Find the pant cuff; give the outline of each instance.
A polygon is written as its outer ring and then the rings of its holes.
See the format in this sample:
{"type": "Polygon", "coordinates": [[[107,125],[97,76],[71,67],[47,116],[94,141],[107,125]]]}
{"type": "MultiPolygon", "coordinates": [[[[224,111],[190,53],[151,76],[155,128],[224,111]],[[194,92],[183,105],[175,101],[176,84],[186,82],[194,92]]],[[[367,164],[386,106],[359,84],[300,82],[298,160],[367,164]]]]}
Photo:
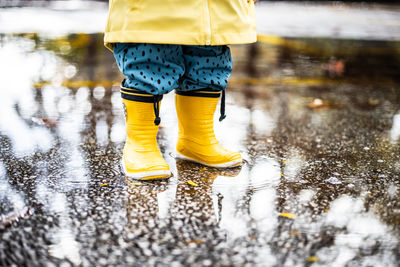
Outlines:
{"type": "Polygon", "coordinates": [[[162,100],[163,96],[164,95],[153,95],[143,91],[136,89],[121,86],[120,89],[121,96],[122,98],[127,100],[140,102],[153,103],[162,100]]]}
{"type": "Polygon", "coordinates": [[[176,91],[176,94],[186,96],[204,97],[219,98],[221,94],[221,91],[210,90],[204,89],[200,89],[202,90],[184,91],[176,91]]]}

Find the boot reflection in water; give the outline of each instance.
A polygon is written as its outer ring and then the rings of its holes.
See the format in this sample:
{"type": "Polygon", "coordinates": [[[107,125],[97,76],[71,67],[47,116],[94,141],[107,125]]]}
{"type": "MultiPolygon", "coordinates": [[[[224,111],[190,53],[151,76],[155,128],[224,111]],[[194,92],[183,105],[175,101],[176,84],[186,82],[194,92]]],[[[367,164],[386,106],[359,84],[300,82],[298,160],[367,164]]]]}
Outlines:
{"type": "Polygon", "coordinates": [[[177,160],[176,164],[179,183],[177,184],[166,182],[131,182],[128,178],[126,179],[127,189],[127,208],[127,223],[125,227],[125,238],[129,239],[129,242],[136,242],[139,240],[151,240],[157,244],[157,242],[166,243],[166,236],[173,236],[176,242],[182,242],[184,246],[193,243],[198,244],[212,236],[220,236],[225,234],[218,226],[221,215],[221,203],[217,202],[213,202],[213,191],[212,186],[217,176],[233,177],[237,176],[240,172],[241,167],[224,169],[204,167],[189,161],[181,160],[177,160]],[[189,185],[189,180],[198,186],[189,185]]]}
{"type": "Polygon", "coordinates": [[[242,158],[240,154],[223,148],[216,139],[214,132],[213,118],[219,98],[221,99],[220,120],[225,119],[225,90],[232,68],[230,49],[225,45],[214,46],[174,45],[138,43],[115,43],[113,47],[114,56],[122,73],[126,76],[120,90],[126,110],[126,129],[127,137],[123,152],[122,164],[126,175],[132,179],[145,180],[165,179],[171,176],[171,172],[158,147],[156,138],[160,121],[160,106],[163,95],[176,88],[176,108],[179,125],[179,136],[177,144],[178,157],[213,167],[226,168],[242,165],[242,158]]]}
{"type": "Polygon", "coordinates": [[[159,197],[163,194],[168,193],[169,188],[167,183],[163,182],[154,183],[150,182],[144,182],[140,184],[136,182],[132,182],[128,179],[126,179],[127,191],[126,198],[127,208],[127,223],[125,227],[125,230],[132,240],[136,239],[138,237],[145,236],[152,232],[156,228],[162,227],[163,214],[169,214],[169,209],[168,204],[165,198],[159,197]]]}
{"type": "Polygon", "coordinates": [[[174,218],[178,218],[185,219],[185,227],[188,235],[187,240],[197,240],[206,239],[206,236],[210,234],[209,230],[213,230],[218,231],[218,225],[222,209],[220,199],[215,194],[212,187],[215,180],[218,176],[235,177],[240,173],[241,167],[225,169],[205,167],[185,160],[177,160],[176,165],[178,173],[178,177],[179,181],[173,206],[171,210],[174,218]],[[200,227],[209,228],[202,231],[198,231],[200,227]],[[216,226],[210,228],[210,226],[216,226]]]}

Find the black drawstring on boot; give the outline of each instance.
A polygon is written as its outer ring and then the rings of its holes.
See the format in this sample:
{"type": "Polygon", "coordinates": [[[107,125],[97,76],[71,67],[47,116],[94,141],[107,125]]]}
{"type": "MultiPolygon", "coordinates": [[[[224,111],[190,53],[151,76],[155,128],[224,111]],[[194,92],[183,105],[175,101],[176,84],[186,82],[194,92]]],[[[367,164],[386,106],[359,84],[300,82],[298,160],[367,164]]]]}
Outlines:
{"type": "Polygon", "coordinates": [[[222,90],[222,94],[220,108],[220,116],[219,121],[221,121],[225,119],[226,118],[225,111],[225,90],[226,89],[222,90]]]}
{"type": "Polygon", "coordinates": [[[160,124],[161,120],[160,115],[159,117],[160,105],[160,101],[162,97],[162,96],[160,97],[159,95],[155,95],[153,99],[154,99],[153,105],[154,107],[155,117],[154,124],[158,126],[160,124]]]}

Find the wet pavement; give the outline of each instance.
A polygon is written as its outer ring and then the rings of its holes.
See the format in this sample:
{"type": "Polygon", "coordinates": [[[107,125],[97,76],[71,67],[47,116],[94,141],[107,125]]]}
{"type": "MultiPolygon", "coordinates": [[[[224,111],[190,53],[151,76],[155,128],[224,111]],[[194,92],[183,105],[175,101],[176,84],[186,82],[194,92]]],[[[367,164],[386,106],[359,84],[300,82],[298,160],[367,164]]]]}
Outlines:
{"type": "Polygon", "coordinates": [[[232,46],[234,68],[227,94],[227,119],[215,125],[217,135],[225,147],[240,151],[247,162],[240,168],[221,170],[175,159],[177,127],[173,92],[166,96],[161,105],[162,123],[159,134],[160,147],[174,174],[168,181],[144,182],[126,180],[121,171],[120,161],[124,139],[124,120],[118,85],[121,77],[111,55],[102,45],[102,34],[74,34],[51,39],[35,34],[1,34],[0,39],[0,170],[0,266],[182,266],[397,266],[400,259],[400,179],[400,42],[264,37],[256,45],[232,46]]]}

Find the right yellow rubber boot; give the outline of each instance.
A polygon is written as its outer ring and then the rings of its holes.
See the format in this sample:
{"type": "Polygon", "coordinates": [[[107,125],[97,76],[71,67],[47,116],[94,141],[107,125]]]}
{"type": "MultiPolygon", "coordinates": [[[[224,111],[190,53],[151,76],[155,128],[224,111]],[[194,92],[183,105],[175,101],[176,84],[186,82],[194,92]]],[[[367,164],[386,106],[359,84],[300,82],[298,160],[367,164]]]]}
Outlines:
{"type": "Polygon", "coordinates": [[[219,97],[221,92],[201,90],[203,91],[177,92],[175,100],[177,114],[179,126],[179,132],[176,150],[181,158],[197,162],[207,166],[222,168],[234,167],[242,165],[242,156],[237,152],[231,151],[224,148],[220,145],[215,136],[213,126],[214,122],[213,119],[219,97]]]}
{"type": "Polygon", "coordinates": [[[158,116],[160,100],[149,94],[140,93],[131,89],[121,88],[122,97],[126,110],[126,130],[127,136],[123,152],[123,157],[122,162],[125,173],[129,178],[140,180],[152,180],[169,178],[171,174],[169,166],[162,156],[158,146],[156,138],[159,126],[159,118],[158,116]]]}

